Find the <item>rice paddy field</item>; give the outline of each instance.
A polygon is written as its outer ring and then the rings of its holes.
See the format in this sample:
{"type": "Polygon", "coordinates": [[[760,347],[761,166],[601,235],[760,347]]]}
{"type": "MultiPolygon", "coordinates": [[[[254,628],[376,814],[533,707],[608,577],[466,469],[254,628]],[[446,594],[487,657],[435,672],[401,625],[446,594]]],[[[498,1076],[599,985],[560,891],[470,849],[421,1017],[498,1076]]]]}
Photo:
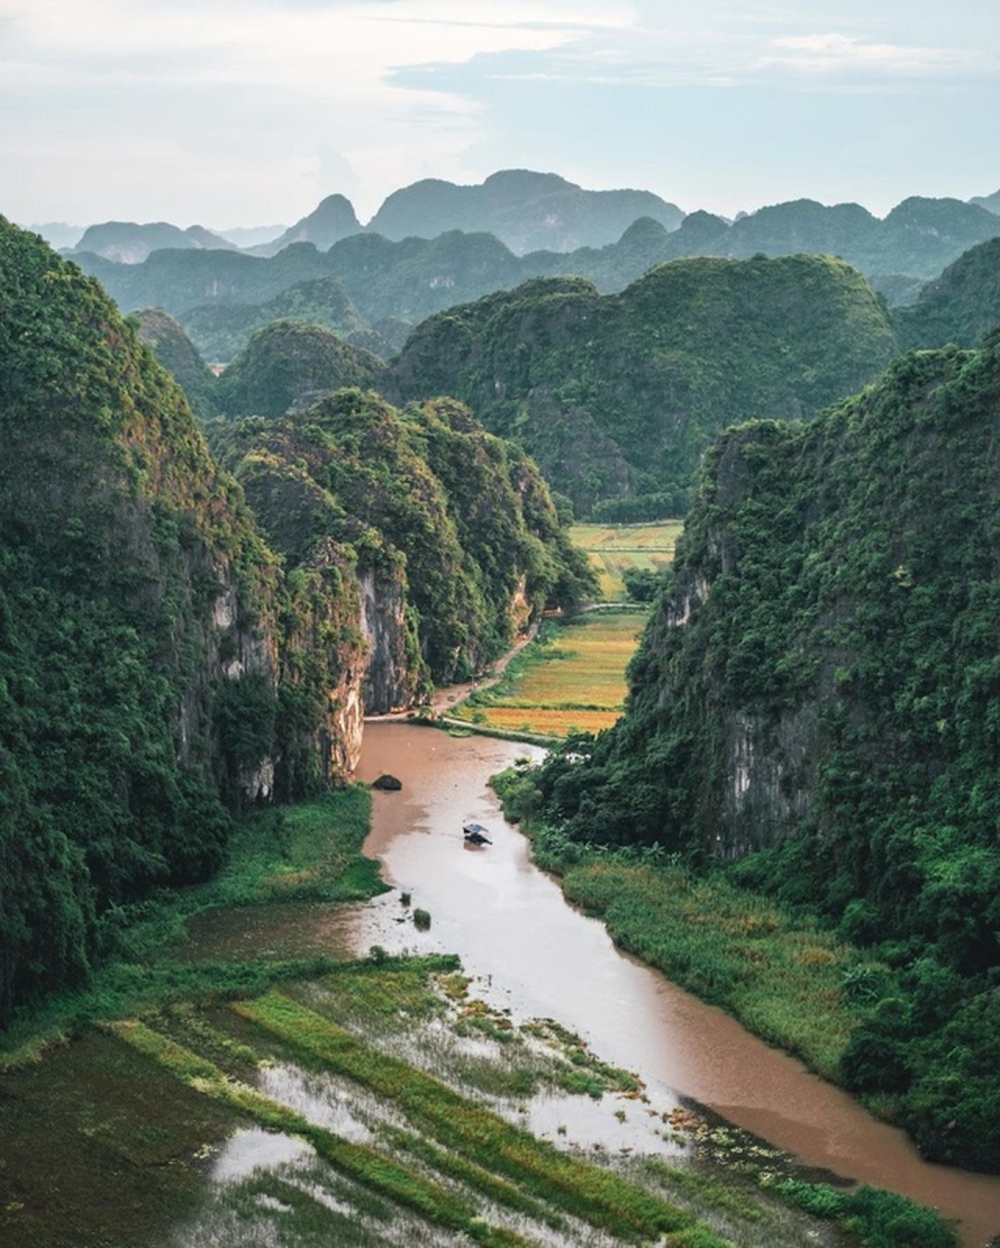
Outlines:
{"type": "Polygon", "coordinates": [[[683,520],[677,519],[651,524],[619,525],[597,524],[576,524],[569,530],[573,544],[587,553],[591,564],[598,576],[603,598],[607,601],[624,601],[626,597],[623,576],[626,569],[633,568],[661,572],[672,563],[676,541],[683,527],[683,520]]]}
{"type": "Polygon", "coordinates": [[[501,683],[473,696],[453,713],[473,723],[492,728],[562,737],[578,731],[596,732],[612,725],[621,713],[627,691],[626,668],[636,648],[648,614],[641,610],[600,610],[546,623],[538,639],[510,664],[501,683]]]}

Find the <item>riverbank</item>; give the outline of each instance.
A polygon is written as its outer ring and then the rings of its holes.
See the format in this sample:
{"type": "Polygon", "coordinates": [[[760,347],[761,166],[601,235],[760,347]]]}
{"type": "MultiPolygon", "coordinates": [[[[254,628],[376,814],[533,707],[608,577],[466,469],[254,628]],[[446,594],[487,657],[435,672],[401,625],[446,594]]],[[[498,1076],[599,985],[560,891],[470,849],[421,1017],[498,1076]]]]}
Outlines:
{"type": "MultiPolygon", "coordinates": [[[[722,1008],[752,1034],[794,1056],[831,1084],[840,1084],[840,1061],[856,1028],[870,1011],[871,993],[881,984],[885,970],[860,951],[838,941],[807,915],[783,909],[772,900],[730,883],[721,873],[699,877],[651,850],[614,851],[571,843],[559,831],[532,820],[536,797],[530,776],[520,766],[492,778],[508,817],[517,821],[531,840],[534,860],[557,879],[566,899],[603,922],[616,944],[702,999],[722,1008]]],[[[966,1231],[965,1244],[1000,1246],[1000,1181],[992,1176],[927,1164],[927,1199],[951,1202],[951,1211],[976,1223],[966,1231]],[[948,1173],[956,1177],[956,1192],[946,1195],[948,1173]]],[[[884,1121],[893,1122],[893,1100],[870,1098],[865,1107],[884,1121]]],[[[920,1198],[910,1175],[909,1195],[920,1198]]]]}
{"type": "MultiPolygon", "coordinates": [[[[374,863],[359,853],[368,827],[369,791],[355,787],[311,803],[254,816],[234,841],[230,859],[216,883],[159,900],[120,922],[117,955],[86,993],[52,1002],[47,1013],[26,1020],[0,1080],[0,1132],[6,1142],[0,1176],[0,1239],[7,1248],[133,1248],[321,1242],[372,1248],[415,1242],[446,1247],[457,1235],[498,1248],[551,1244],[603,1246],[669,1235],[675,1248],[722,1248],[766,1242],[774,1248],[861,1243],[788,1203],[802,1188],[794,1170],[774,1151],[676,1104],[658,1104],[636,1076],[599,1059],[581,1038],[550,1020],[517,1017],[480,997],[452,954],[398,959],[379,946],[353,958],[349,928],[359,913],[343,900],[386,893],[374,863]],[[304,939],[317,926],[327,947],[324,956],[302,957],[304,939]]],[[[400,929],[415,932],[416,908],[398,893],[386,897],[400,929]]]]}
{"type": "Polygon", "coordinates": [[[811,1071],[836,1084],[840,1059],[864,1011],[844,986],[854,981],[862,988],[865,975],[878,972],[858,951],[834,939],[815,922],[782,909],[772,900],[733,886],[720,876],[698,877],[679,865],[667,863],[654,850],[609,852],[600,847],[584,848],[531,820],[532,781],[518,768],[493,778],[507,817],[517,821],[531,841],[536,862],[556,877],[567,899],[603,921],[617,944],[702,999],[726,1010],[753,1034],[799,1058],[811,1071]]]}
{"type": "MultiPolygon", "coordinates": [[[[401,960],[365,937],[365,915],[382,913],[404,946],[435,938],[462,950],[471,934],[489,937],[489,909],[476,905],[478,924],[463,936],[435,901],[426,932],[414,924],[422,893],[385,892],[374,863],[359,853],[368,825],[369,791],[359,786],[303,806],[264,812],[248,821],[219,880],[121,919],[117,962],[99,975],[89,993],[55,1003],[34,1022],[49,1047],[0,1074],[0,1126],[6,1161],[0,1175],[0,1240],[10,1248],[61,1248],[238,1245],[259,1240],[374,1246],[418,1241],[444,1248],[458,1232],[488,1245],[607,1245],[668,1234],[686,1248],[872,1244],[945,1248],[954,1241],[937,1218],[888,1193],[852,1192],[809,1182],[783,1154],[605,1060],[567,1026],[500,1006],[442,953],[401,960]],[[380,894],[360,910],[335,899],[380,894]]],[[[463,811],[505,754],[501,743],[387,725],[396,768],[406,776],[404,793],[374,795],[405,829],[404,841],[426,860],[428,848],[412,798],[405,742],[447,755],[467,786],[449,799],[463,811]]],[[[506,841],[521,862],[518,833],[498,830],[497,857],[470,854],[448,837],[449,819],[439,834],[475,877],[495,883],[506,841]]],[[[595,1007],[607,1013],[602,974],[572,935],[578,975],[596,990],[595,1007]]],[[[451,782],[430,770],[422,779],[439,801],[451,782]]]]}

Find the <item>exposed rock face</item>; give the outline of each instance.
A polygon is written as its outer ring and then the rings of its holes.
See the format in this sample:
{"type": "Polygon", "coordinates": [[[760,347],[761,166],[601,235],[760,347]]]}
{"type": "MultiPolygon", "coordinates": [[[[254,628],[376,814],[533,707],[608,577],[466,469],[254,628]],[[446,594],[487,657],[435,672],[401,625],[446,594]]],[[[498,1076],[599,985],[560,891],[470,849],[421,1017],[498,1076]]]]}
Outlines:
{"type": "Polygon", "coordinates": [[[0,825],[0,1024],[15,1001],[86,975],[100,913],[164,885],[201,878],[218,865],[230,827],[225,808],[271,795],[282,748],[277,723],[279,656],[275,559],[259,537],[234,481],[216,466],[179,390],[93,282],[34,238],[0,221],[0,287],[5,293],[0,329],[0,660],[4,733],[0,756],[5,796],[0,825]]]}
{"type": "Polygon", "coordinates": [[[571,828],[585,838],[659,841],[669,847],[694,841],[722,857],[737,858],[791,838],[824,844],[859,896],[882,885],[862,864],[880,862],[879,872],[904,872],[929,828],[958,819],[966,830],[983,827],[985,793],[975,775],[996,754],[985,704],[995,662],[993,602],[1000,566],[1000,542],[995,527],[1000,370],[996,335],[981,353],[924,352],[905,357],[865,393],[800,428],[762,421],[726,432],[706,459],[705,485],[681,539],[668,591],[655,611],[633,667],[628,713],[594,751],[593,781],[580,780],[588,805],[566,803],[571,828]]]}
{"type": "Polygon", "coordinates": [[[411,705],[415,683],[407,647],[407,629],[405,615],[405,584],[397,566],[388,570],[370,568],[359,571],[360,609],[359,624],[368,650],[364,674],[363,699],[365,713],[380,714],[411,705]]]}
{"type": "Polygon", "coordinates": [[[219,454],[234,470],[268,536],[295,569],[310,569],[318,539],[338,547],[342,579],[354,585],[358,605],[325,634],[345,646],[359,645],[366,653],[365,709],[378,713],[411,704],[432,683],[449,683],[483,670],[510,645],[516,624],[527,623],[548,601],[566,605],[594,589],[583,557],[570,546],[545,485],[534,465],[520,452],[483,431],[467,409],[447,399],[398,412],[374,393],[344,389],[307,409],[270,422],[255,418],[216,426],[212,431],[219,454]]]}

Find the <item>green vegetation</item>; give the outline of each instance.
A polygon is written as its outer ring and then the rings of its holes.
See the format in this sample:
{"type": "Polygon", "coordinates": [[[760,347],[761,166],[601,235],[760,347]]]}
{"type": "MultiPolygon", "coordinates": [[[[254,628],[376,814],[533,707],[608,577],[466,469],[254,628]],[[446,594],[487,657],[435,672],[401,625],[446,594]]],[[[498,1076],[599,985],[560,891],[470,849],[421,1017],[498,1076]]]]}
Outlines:
{"type": "Polygon", "coordinates": [[[301,325],[322,327],[344,339],[367,328],[367,323],[354,306],[337,277],[330,276],[297,283],[273,298],[260,304],[219,303],[197,306],[184,313],[182,324],[202,359],[224,363],[230,362],[246,348],[254,333],[276,322],[295,322],[301,325]]]}
{"type": "MultiPolygon", "coordinates": [[[[107,962],[94,971],[86,986],[51,996],[43,1005],[26,1012],[5,1032],[0,1050],[0,1069],[32,1058],[43,1045],[76,1033],[89,1022],[120,1017],[157,1004],[180,1000],[211,1001],[263,991],[273,982],[328,968],[328,957],[266,956],[257,953],[248,961],[189,960],[189,925],[195,917],[209,917],[227,907],[265,907],[278,902],[341,902],[365,900],[384,891],[377,864],[359,853],[370,823],[370,794],[365,787],[351,786],[290,807],[244,813],[229,841],[221,868],[213,880],[108,910],[101,917],[98,930],[107,962]]],[[[254,921],[250,912],[244,913],[247,925],[254,921]]]]}
{"type": "Polygon", "coordinates": [[[471,1151],[486,1171],[504,1176],[524,1191],[627,1239],[655,1237],[664,1233],[678,1235],[677,1244],[722,1245],[704,1229],[697,1238],[685,1239],[681,1233],[694,1228],[694,1219],[614,1175],[580,1162],[539,1141],[483,1107],[464,1100],[440,1082],[364,1044],[350,1034],[280,994],[272,994],[265,998],[236,1005],[237,1011],[306,1056],[322,1063],[323,1067],[345,1075],[396,1104],[412,1124],[446,1148],[471,1151]]]}
{"type": "Polygon", "coordinates": [[[129,319],[136,328],[138,339],[152,350],[157,359],[179,384],[196,416],[205,421],[215,414],[215,378],[182,326],[171,316],[159,309],[144,309],[133,314],[129,319]]]}
{"type": "Polygon", "coordinates": [[[708,457],[705,481],[631,674],[626,718],[596,740],[572,739],[534,781],[533,814],[573,844],[648,844],[698,863],[729,861],[729,879],[822,914],[844,941],[866,948],[871,966],[844,981],[863,1012],[840,1063],[839,1078],[910,1130],[928,1156],[985,1170],[1000,1170],[1000,1055],[992,1019],[997,1005],[1000,786],[995,783],[997,570],[1000,560],[992,431],[999,398],[1000,341],[995,334],[980,352],[914,353],[895,364],[882,382],[807,426],[756,423],[730,431],[708,457]]]}
{"type": "Polygon", "coordinates": [[[892,316],[904,347],[940,347],[950,343],[965,347],[975,347],[985,335],[1000,323],[1000,239],[992,239],[966,251],[936,279],[922,288],[912,306],[897,309],[892,316]]]}
{"type": "Polygon", "coordinates": [[[487,728],[528,732],[558,738],[583,731],[594,732],[613,724],[622,710],[627,689],[625,674],[646,620],[644,612],[600,610],[545,622],[537,638],[509,663],[499,683],[481,691],[473,692],[452,714],[487,728]]]}
{"type": "Polygon", "coordinates": [[[0,636],[2,640],[0,770],[0,1027],[17,1004],[58,987],[81,983],[103,951],[101,916],[158,888],[202,878],[219,866],[231,824],[220,797],[235,805],[260,789],[256,758],[237,748],[215,710],[222,687],[234,700],[272,689],[276,679],[265,640],[274,606],[276,562],[257,534],[234,481],[218,471],[179,391],[93,283],[35,239],[0,220],[0,280],[3,315],[0,331],[0,636]],[[228,680],[222,655],[245,656],[228,680]]]}
{"type": "Polygon", "coordinates": [[[445,684],[482,670],[509,647],[515,631],[549,603],[569,606],[595,588],[582,555],[572,547],[538,472],[524,455],[482,430],[462,405],[444,400],[397,411],[370,392],[346,389],[297,416],[277,421],[220,422],[210,431],[221,458],[235,472],[272,543],[296,566],[322,565],[331,539],[353,556],[359,567],[397,578],[398,612],[407,631],[396,625],[397,652],[390,665],[396,685],[367,703],[382,710],[408,703],[428,679],[445,684]]]}
{"type": "Polygon", "coordinates": [[[656,496],[657,515],[684,513],[690,478],[708,444],[728,423],[750,417],[799,418],[811,415],[875,378],[893,355],[896,342],[883,305],[857,272],[833,258],[796,256],[743,261],[687,259],[659,266],[617,296],[601,296],[589,282],[567,278],[536,279],[512,291],[453,308],[419,325],[380,383],[391,397],[414,400],[447,393],[469,404],[486,427],[500,435],[521,438],[555,488],[570,497],[582,515],[604,498],[656,496]]]}
{"type": "MultiPolygon", "coordinates": [[[[453,957],[398,961],[377,950],[360,963],[298,958],[204,961],[198,946],[177,942],[181,921],[212,906],[231,906],[251,933],[274,899],[368,896],[379,884],[356,854],[366,830],[369,794],[355,787],[291,809],[264,811],[243,822],[218,880],[120,919],[119,961],[103,970],[91,995],[63,1001],[63,1023],[83,1037],[46,1053],[5,1072],[0,1128],[8,1144],[3,1181],[16,1196],[0,1205],[0,1236],[14,1248],[115,1244],[125,1248],[157,1242],[182,1223],[205,1242],[231,1218],[289,1243],[328,1242],[376,1245],[416,1241],[428,1223],[499,1248],[548,1242],[551,1231],[582,1244],[600,1227],[625,1243],[667,1236],[675,1248],[721,1248],[761,1241],[787,1248],[815,1230],[812,1211],[854,1227],[851,1243],[909,1248],[952,1243],[936,1221],[886,1193],[874,1193],[865,1208],[894,1211],[896,1228],[876,1240],[851,1195],[808,1185],[770,1149],[755,1156],[749,1143],[680,1109],[670,1118],[671,1132],[706,1154],[696,1167],[589,1160],[534,1137],[481,1102],[524,1099],[556,1089],[595,1100],[614,1095],[630,1108],[643,1094],[636,1077],[603,1063],[579,1038],[549,1019],[521,1024],[473,996],[453,957]],[[207,1188],[205,1162],[238,1127],[261,1127],[278,1144],[263,1167],[207,1188]],[[740,1167],[709,1159],[736,1147],[740,1167]],[[335,1104],[345,1129],[328,1120],[335,1104]],[[84,1023],[108,1019],[96,1033],[84,1023]],[[927,1234],[905,1238],[899,1227],[927,1234]],[[788,1200],[811,1212],[795,1215],[788,1200]]],[[[56,1017],[35,1018],[35,1035],[56,1017]]]]}
{"type": "MultiPolygon", "coordinates": [[[[404,705],[424,679],[474,670],[502,651],[514,629],[549,600],[569,602],[591,587],[587,570],[561,530],[546,487],[529,460],[484,434],[457,405],[430,405],[402,420],[377,401],[354,392],[282,433],[312,451],[317,482],[294,456],[283,462],[278,432],[271,446],[247,433],[235,462],[280,556],[267,547],[235,479],[218,468],[180,390],[92,281],[32,236],[0,220],[0,721],[0,1029],[18,1007],[59,989],[82,986],[113,944],[114,915],[159,890],[208,878],[224,860],[235,814],[251,802],[299,798],[343,782],[352,769],[363,696],[404,705]],[[414,587],[412,604],[402,600],[405,562],[414,587]]],[[[262,333],[258,362],[272,348],[283,361],[257,396],[283,410],[309,372],[291,347],[319,336],[366,377],[379,362],[320,331],[280,325],[262,333]],[[274,399],[284,368],[294,375],[286,398],[274,399]]],[[[179,350],[184,342],[170,322],[155,316],[143,332],[179,350]]],[[[229,400],[254,379],[248,364],[231,372],[229,400]]]]}
{"type": "Polygon", "coordinates": [[[347,343],[325,327],[286,320],[271,323],[256,331],[244,349],[222,374],[217,382],[216,399],[218,410],[227,415],[256,415],[273,418],[282,416],[291,408],[307,405],[322,393],[353,386],[366,387],[374,382],[383,367],[381,361],[370,353],[347,343]]]}
{"type": "Polygon", "coordinates": [[[631,585],[645,585],[647,579],[658,582],[657,574],[666,570],[671,564],[677,539],[683,527],[681,520],[669,520],[654,524],[613,524],[609,523],[575,524],[570,529],[570,538],[574,545],[586,552],[598,578],[604,601],[634,600],[649,601],[652,595],[637,596],[631,585]]]}

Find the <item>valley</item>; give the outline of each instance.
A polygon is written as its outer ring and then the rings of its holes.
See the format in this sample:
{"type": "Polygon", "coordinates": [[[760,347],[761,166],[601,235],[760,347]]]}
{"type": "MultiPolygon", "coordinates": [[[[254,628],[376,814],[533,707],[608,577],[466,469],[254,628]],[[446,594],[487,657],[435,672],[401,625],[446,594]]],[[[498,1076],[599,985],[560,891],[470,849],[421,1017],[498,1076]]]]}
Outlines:
{"type": "Polygon", "coordinates": [[[0,218],[0,1226],[12,1248],[174,1248],[436,1243],[919,1248],[1000,1244],[998,631],[997,417],[1000,407],[997,217],[986,205],[910,198],[880,221],[855,205],[784,204],[728,222],[628,191],[601,196],[520,170],[465,190],[431,180],[389,199],[368,230],[342,195],[249,254],[198,229],[96,229],[74,263],[0,218]],[[593,232],[581,245],[540,252],[535,193],[593,232]],[[487,826],[490,844],[462,843],[469,819],[487,826]],[[369,790],[387,772],[398,791],[369,790]]]}
{"type": "MultiPolygon", "coordinates": [[[[363,832],[363,791],[281,816],[283,851],[261,858],[270,814],[215,887],[188,902],[187,939],[151,940],[134,965],[111,971],[99,997],[67,1004],[64,1020],[101,1011],[110,1022],[48,1052],[41,1062],[7,1069],[0,1112],[6,1139],[22,1141],[4,1169],[4,1244],[96,1244],[242,1245],[270,1238],[301,1245],[316,1236],[365,1245],[451,1242],[458,1232],[487,1244],[628,1242],[667,1231],[678,1246],[850,1244],[856,1241],[833,1221],[811,1218],[798,1204],[837,1207],[835,1173],[909,1192],[965,1217],[962,1243],[978,1243],[995,1225],[998,1182],[925,1165],[902,1135],[876,1124],[846,1097],[614,949],[601,924],[567,907],[556,884],[530,865],[526,840],[504,824],[485,781],[527,747],[396,723],[370,724],[358,776],[370,780],[390,769],[404,780],[401,793],[377,793],[364,853],[378,858],[391,891],[352,864],[363,832]],[[495,837],[490,848],[473,852],[461,844],[460,822],[485,820],[495,837]],[[345,866],[368,903],[330,907],[345,866]],[[59,1150],[43,1144],[58,1119],[59,1150]]],[[[910,1224],[913,1244],[950,1243],[935,1223],[884,1201],[856,1225],[910,1224]]]]}

